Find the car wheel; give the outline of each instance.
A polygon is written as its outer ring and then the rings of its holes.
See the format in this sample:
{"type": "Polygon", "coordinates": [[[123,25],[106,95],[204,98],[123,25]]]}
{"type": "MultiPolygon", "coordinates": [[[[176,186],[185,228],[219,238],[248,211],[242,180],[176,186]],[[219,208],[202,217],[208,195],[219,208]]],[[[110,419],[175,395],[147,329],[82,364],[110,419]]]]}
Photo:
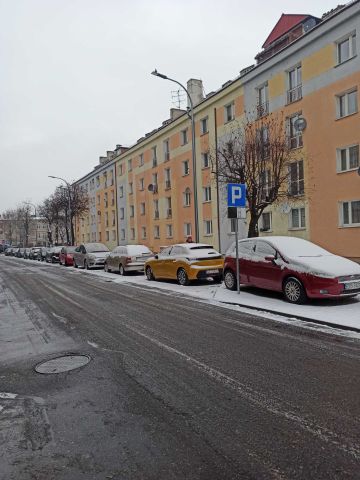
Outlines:
{"type": "Polygon", "coordinates": [[[147,279],[147,280],[151,281],[156,279],[155,278],[152,270],[150,266],[147,266],[145,271],[147,279]]]}
{"type": "Polygon", "coordinates": [[[84,269],[89,270],[89,266],[86,260],[84,260],[84,269]]]}
{"type": "Polygon", "coordinates": [[[123,276],[127,275],[126,274],[125,268],[124,268],[122,264],[120,264],[119,267],[119,274],[123,276]]]}
{"type": "Polygon", "coordinates": [[[307,298],[306,292],[301,282],[297,279],[293,277],[288,277],[284,283],[283,288],[283,292],[285,297],[288,302],[296,304],[302,304],[306,302],[307,298]]]}
{"type": "Polygon", "coordinates": [[[224,275],[224,281],[226,288],[233,291],[237,289],[237,280],[235,275],[231,270],[227,270],[224,275]]]}
{"type": "Polygon", "coordinates": [[[73,267],[76,268],[78,268],[78,266],[75,261],[74,259],[73,263],[73,267]]]}
{"type": "Polygon", "coordinates": [[[104,271],[107,273],[111,272],[110,271],[109,267],[106,261],[104,264],[104,271]]]}
{"type": "Polygon", "coordinates": [[[189,285],[189,280],[188,276],[186,272],[183,268],[180,268],[177,273],[177,279],[179,284],[183,286],[185,286],[189,285]]]}

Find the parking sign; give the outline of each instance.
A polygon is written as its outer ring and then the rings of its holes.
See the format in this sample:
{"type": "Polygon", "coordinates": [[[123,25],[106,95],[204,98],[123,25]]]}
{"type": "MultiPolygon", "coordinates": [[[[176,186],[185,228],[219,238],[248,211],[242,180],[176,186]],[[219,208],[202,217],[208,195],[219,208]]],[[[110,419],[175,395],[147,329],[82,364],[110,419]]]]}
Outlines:
{"type": "Polygon", "coordinates": [[[227,185],[228,189],[228,207],[245,207],[246,205],[246,185],[244,184],[229,184],[227,185]]]}

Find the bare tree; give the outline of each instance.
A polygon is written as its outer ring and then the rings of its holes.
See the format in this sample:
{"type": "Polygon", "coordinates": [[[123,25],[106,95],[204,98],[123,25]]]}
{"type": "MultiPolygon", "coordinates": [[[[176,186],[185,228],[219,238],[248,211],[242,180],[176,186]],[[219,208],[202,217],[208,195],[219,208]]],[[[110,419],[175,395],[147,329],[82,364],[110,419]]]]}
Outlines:
{"type": "Polygon", "coordinates": [[[74,218],[78,218],[80,217],[89,210],[89,201],[87,192],[82,187],[77,184],[72,184],[71,187],[71,223],[70,221],[71,227],[71,238],[75,240],[74,226],[73,221],[74,223],[74,218]]]}
{"type": "Polygon", "coordinates": [[[246,184],[247,209],[250,216],[248,231],[248,237],[258,236],[258,221],[265,208],[283,198],[287,198],[291,195],[289,191],[289,164],[295,157],[287,136],[283,115],[271,114],[254,120],[248,116],[243,123],[228,131],[219,145],[214,155],[211,155],[212,167],[212,172],[221,187],[229,183],[239,183],[246,184]]]}
{"type": "Polygon", "coordinates": [[[2,216],[3,220],[4,228],[4,232],[6,240],[12,245],[12,244],[17,242],[17,217],[16,210],[12,209],[7,209],[2,216]]]}

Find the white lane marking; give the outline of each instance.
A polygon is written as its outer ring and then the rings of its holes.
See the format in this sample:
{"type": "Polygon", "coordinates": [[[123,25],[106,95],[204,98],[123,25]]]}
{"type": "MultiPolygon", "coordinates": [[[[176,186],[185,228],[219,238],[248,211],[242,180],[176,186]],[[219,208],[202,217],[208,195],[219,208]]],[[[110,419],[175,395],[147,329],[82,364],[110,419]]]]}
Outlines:
{"type": "Polygon", "coordinates": [[[94,348],[98,349],[99,347],[99,345],[94,342],[87,341],[88,344],[94,348]]]}
{"type": "Polygon", "coordinates": [[[345,438],[341,438],[334,432],[317,424],[315,421],[300,416],[293,412],[285,410],[279,403],[265,395],[258,392],[227,375],[194,358],[187,354],[167,345],[160,341],[128,325],[123,325],[129,330],[146,339],[163,349],[178,356],[196,367],[201,371],[210,377],[235,391],[251,403],[275,415],[296,423],[299,427],[326,442],[334,445],[341,450],[359,460],[360,458],[360,446],[345,438]]]}
{"type": "Polygon", "coordinates": [[[4,392],[0,392],[0,399],[15,399],[18,395],[16,394],[4,392]]]}
{"type": "Polygon", "coordinates": [[[56,314],[57,313],[52,312],[52,315],[58,320],[62,323],[65,324],[67,324],[67,320],[65,318],[61,316],[56,314]]]}
{"type": "Polygon", "coordinates": [[[83,309],[82,305],[77,302],[76,302],[67,296],[62,294],[58,290],[53,288],[48,285],[46,285],[46,289],[47,288],[51,291],[64,299],[68,302],[71,303],[79,308],[83,310],[83,309]]]}

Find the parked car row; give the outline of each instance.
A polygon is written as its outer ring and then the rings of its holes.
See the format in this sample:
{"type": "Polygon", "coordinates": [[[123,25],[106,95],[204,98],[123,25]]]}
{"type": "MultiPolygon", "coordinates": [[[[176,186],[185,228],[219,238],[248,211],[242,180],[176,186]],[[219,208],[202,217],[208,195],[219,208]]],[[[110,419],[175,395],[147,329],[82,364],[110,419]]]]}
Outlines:
{"type": "MultiPolygon", "coordinates": [[[[334,255],[311,242],[294,237],[266,237],[245,239],[238,241],[239,269],[240,284],[281,292],[289,303],[303,304],[310,298],[336,298],[353,296],[360,293],[360,265],[345,258],[334,255]]],[[[226,288],[230,290],[237,290],[236,246],[235,241],[224,257],[210,245],[198,243],[185,243],[168,246],[155,255],[145,245],[128,245],[115,247],[111,253],[103,243],[85,243],[75,247],[62,246],[47,248],[34,247],[30,249],[17,248],[15,252],[8,253],[12,248],[6,250],[5,255],[15,255],[21,257],[41,260],[66,266],[71,265],[85,269],[102,268],[107,272],[118,272],[122,275],[132,272],[144,272],[149,281],[165,279],[178,281],[181,286],[189,285],[191,281],[211,278],[216,283],[221,283],[223,277],[226,288]]]]}

